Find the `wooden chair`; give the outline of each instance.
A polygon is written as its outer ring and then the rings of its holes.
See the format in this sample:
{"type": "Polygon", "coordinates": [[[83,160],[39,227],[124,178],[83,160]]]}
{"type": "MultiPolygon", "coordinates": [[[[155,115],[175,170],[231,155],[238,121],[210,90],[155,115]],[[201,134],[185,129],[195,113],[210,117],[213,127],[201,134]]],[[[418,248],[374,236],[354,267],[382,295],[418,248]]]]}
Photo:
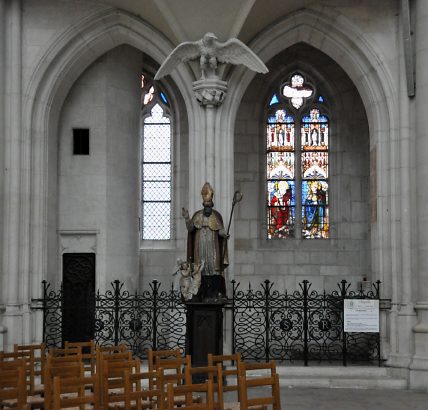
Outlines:
{"type": "Polygon", "coordinates": [[[91,376],[95,374],[96,355],[96,351],[95,344],[94,340],[84,342],[70,342],[66,341],[63,348],[67,349],[80,348],[82,355],[82,359],[84,364],[85,371],[89,371],[91,376]]]}
{"type": "Polygon", "coordinates": [[[56,410],[66,408],[78,408],[82,410],[89,407],[86,406],[91,405],[93,409],[98,410],[100,407],[99,399],[100,395],[99,396],[98,378],[94,375],[89,377],[75,377],[65,378],[55,377],[53,381],[53,409],[56,410]]]}
{"type": "MultiPolygon", "coordinates": [[[[164,358],[156,357],[155,360],[154,371],[162,368],[163,372],[164,390],[166,394],[166,388],[168,383],[172,383],[174,385],[179,385],[185,383],[185,368],[191,366],[191,358],[189,354],[184,357],[172,358],[164,358]]],[[[157,386],[150,385],[149,388],[152,389],[157,386]]]]}
{"type": "Polygon", "coordinates": [[[223,383],[223,391],[227,395],[223,395],[224,401],[224,406],[226,409],[235,408],[239,408],[239,364],[241,361],[241,353],[234,353],[236,354],[224,355],[218,355],[208,354],[208,365],[211,366],[218,364],[222,365],[223,383]]]}
{"type": "Polygon", "coordinates": [[[15,409],[19,410],[28,409],[27,400],[27,395],[25,375],[25,370],[21,365],[12,370],[4,370],[4,367],[0,372],[0,408],[15,409]]]}
{"type": "Polygon", "coordinates": [[[14,368],[15,366],[19,366],[23,368],[25,377],[25,382],[28,402],[35,405],[37,404],[42,405],[43,403],[43,398],[39,397],[42,391],[38,382],[36,386],[36,365],[34,355],[34,349],[20,349],[20,350],[8,353],[0,352],[0,362],[3,363],[3,368],[6,368],[8,363],[11,364],[10,368],[14,368]]]}
{"type": "Polygon", "coordinates": [[[279,377],[276,371],[276,365],[274,361],[266,363],[251,363],[241,362],[239,365],[239,386],[240,410],[266,410],[270,408],[273,410],[281,410],[279,381],[279,377]],[[261,396],[261,392],[270,392],[261,396]],[[266,389],[268,387],[271,389],[266,389]]]}
{"type": "Polygon", "coordinates": [[[223,385],[223,391],[226,392],[234,391],[238,392],[239,388],[238,384],[239,378],[239,364],[241,361],[241,353],[234,353],[236,354],[224,355],[218,355],[208,354],[208,365],[211,366],[215,365],[219,362],[222,366],[222,370],[225,381],[223,385]]]}
{"type": "MultiPolygon", "coordinates": [[[[171,358],[164,358],[156,357],[155,364],[155,369],[163,369],[163,382],[164,384],[163,389],[166,394],[168,384],[172,384],[173,386],[177,386],[181,385],[185,383],[185,369],[191,367],[191,355],[186,355],[185,357],[171,358]]],[[[185,403],[185,396],[175,395],[175,404],[180,405],[185,403]]],[[[201,401],[201,395],[194,395],[193,402],[197,403],[201,401]]],[[[153,389],[158,387],[158,386],[151,384],[148,389],[153,389]]]]}
{"type": "Polygon", "coordinates": [[[167,410],[173,410],[177,409],[184,410],[214,410],[213,403],[214,402],[213,395],[213,384],[211,380],[209,380],[205,383],[173,386],[175,385],[169,382],[167,389],[167,410]],[[196,395],[205,395],[205,400],[195,403],[193,399],[196,395]],[[185,397],[184,403],[177,403],[177,397],[185,397]]]}
{"type": "MultiPolygon", "coordinates": [[[[44,402],[43,406],[45,410],[51,410],[53,403],[53,386],[54,378],[66,379],[71,378],[84,378],[84,367],[81,359],[81,355],[74,355],[55,357],[48,355],[46,361],[44,381],[45,379],[44,390],[44,402]]],[[[33,403],[31,407],[35,407],[33,403]]]]}
{"type": "Polygon", "coordinates": [[[224,410],[224,401],[223,392],[224,392],[222,367],[221,363],[217,363],[217,364],[213,366],[193,367],[189,366],[185,368],[185,384],[189,385],[193,383],[194,376],[197,375],[202,376],[207,381],[211,381],[213,388],[213,408],[216,410],[224,410]]]}
{"type": "Polygon", "coordinates": [[[124,407],[124,391],[125,387],[124,374],[125,370],[131,373],[140,373],[140,364],[139,359],[133,360],[131,352],[123,353],[111,354],[104,357],[98,367],[99,371],[98,377],[99,377],[101,397],[100,404],[105,408],[114,406],[119,407],[124,407]]]}
{"type": "Polygon", "coordinates": [[[96,345],[95,351],[96,349],[96,354],[103,354],[118,353],[122,353],[126,351],[126,347],[123,343],[119,345],[104,346],[96,345]]]}
{"type": "Polygon", "coordinates": [[[21,361],[25,372],[26,386],[27,390],[29,393],[33,391],[35,382],[35,378],[34,371],[35,373],[34,353],[31,351],[22,351],[18,352],[10,352],[6,353],[4,352],[0,352],[0,361],[4,362],[11,361],[17,361],[17,360],[21,361]]]}
{"type": "Polygon", "coordinates": [[[48,354],[52,357],[60,357],[67,356],[82,355],[82,350],[80,346],[73,346],[75,347],[65,348],[53,348],[49,349],[48,354]]]}
{"type": "Polygon", "coordinates": [[[148,367],[149,371],[151,371],[155,370],[156,364],[156,358],[163,359],[179,358],[182,357],[182,353],[180,349],[178,347],[174,349],[170,349],[158,350],[148,349],[148,367]]]}
{"type": "Polygon", "coordinates": [[[272,360],[268,362],[239,362],[238,367],[239,376],[256,377],[276,374],[276,362],[272,360]]]}
{"type": "Polygon", "coordinates": [[[139,373],[131,373],[128,369],[124,373],[125,388],[124,391],[124,405],[125,410],[139,410],[151,408],[155,408],[159,410],[163,410],[165,407],[165,395],[163,387],[163,373],[162,368],[158,370],[139,373]],[[149,384],[158,386],[153,389],[144,388],[150,385],[149,384]]]}
{"type": "Polygon", "coordinates": [[[34,359],[34,384],[30,393],[33,395],[42,394],[44,387],[43,385],[44,381],[44,371],[46,359],[46,347],[44,343],[38,344],[22,345],[14,344],[14,353],[21,353],[32,352],[34,359]]]}
{"type": "MultiPolygon", "coordinates": [[[[130,353],[126,351],[125,345],[121,344],[120,345],[106,346],[102,346],[96,345],[95,349],[96,351],[95,355],[96,357],[96,372],[99,373],[101,372],[101,367],[103,358],[109,355],[116,355],[120,353],[126,353],[129,357],[130,353]]],[[[100,387],[101,389],[101,384],[100,387]]]]}

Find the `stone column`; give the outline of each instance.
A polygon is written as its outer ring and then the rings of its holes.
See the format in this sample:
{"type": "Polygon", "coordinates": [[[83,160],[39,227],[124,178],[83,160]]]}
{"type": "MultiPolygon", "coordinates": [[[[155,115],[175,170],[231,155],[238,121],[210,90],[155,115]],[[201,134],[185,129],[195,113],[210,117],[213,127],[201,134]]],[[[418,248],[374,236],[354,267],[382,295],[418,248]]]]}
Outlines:
{"type": "Polygon", "coordinates": [[[227,83],[216,78],[214,79],[204,79],[193,82],[193,89],[196,98],[203,110],[203,123],[201,129],[201,133],[195,142],[197,146],[194,154],[199,160],[198,172],[200,172],[200,188],[207,181],[211,183],[215,191],[214,200],[215,208],[221,212],[225,218],[224,212],[227,208],[225,207],[223,190],[227,188],[222,185],[223,180],[222,175],[226,170],[222,169],[219,158],[222,141],[220,129],[216,126],[218,114],[218,107],[222,104],[227,93],[227,83]],[[220,189],[222,190],[222,195],[217,195],[220,189]]]}
{"type": "Polygon", "coordinates": [[[7,328],[6,348],[10,348],[14,344],[22,341],[22,316],[19,297],[20,293],[20,275],[24,272],[20,272],[20,245],[19,241],[20,229],[20,223],[21,191],[20,187],[21,167],[20,155],[21,135],[21,101],[22,37],[22,19],[21,0],[15,0],[7,3],[6,14],[5,41],[5,100],[4,133],[5,137],[4,146],[4,171],[3,242],[3,264],[5,308],[4,324],[7,328]]]}
{"type": "Polygon", "coordinates": [[[412,184],[412,175],[414,164],[414,132],[411,111],[414,107],[414,99],[409,97],[408,82],[413,80],[408,71],[410,67],[406,66],[406,54],[413,51],[406,41],[411,28],[405,26],[409,23],[410,17],[408,6],[408,0],[402,0],[401,19],[399,26],[399,34],[402,41],[398,57],[400,70],[398,99],[399,107],[398,159],[397,164],[399,168],[395,175],[399,179],[399,183],[393,185],[399,187],[396,194],[399,199],[399,213],[397,217],[401,224],[396,223],[397,227],[395,234],[400,247],[395,258],[396,263],[395,276],[393,273],[392,294],[393,304],[390,317],[391,353],[388,359],[388,365],[392,367],[399,367],[408,368],[411,362],[413,354],[413,334],[412,329],[415,324],[416,315],[414,307],[414,293],[412,287],[412,282],[415,278],[415,270],[412,263],[413,249],[415,245],[414,230],[415,224],[412,214],[415,206],[414,191],[412,184]]]}
{"type": "MultiPolygon", "coordinates": [[[[4,145],[4,112],[5,108],[4,103],[4,64],[5,60],[4,45],[5,23],[5,0],[0,0],[0,142],[3,147],[4,145]]],[[[0,232],[3,232],[3,209],[4,193],[3,189],[4,185],[3,173],[4,167],[4,152],[1,153],[0,160],[0,190],[1,188],[0,197],[0,232]]],[[[3,350],[3,334],[6,330],[2,326],[2,319],[0,315],[0,350],[3,350]]],[[[4,289],[5,281],[2,269],[0,272],[0,285],[2,289],[4,289]]],[[[4,302],[5,291],[0,290],[0,310],[4,302]]],[[[3,239],[0,235],[0,249],[3,249],[3,239]]],[[[2,253],[0,250],[0,266],[2,266],[2,253]]]]}
{"type": "Polygon", "coordinates": [[[428,153],[428,26],[428,2],[424,0],[416,0],[416,42],[415,46],[416,62],[416,106],[415,110],[416,140],[416,204],[417,236],[417,270],[418,274],[416,286],[417,290],[415,310],[416,309],[418,322],[413,329],[415,338],[415,350],[412,363],[410,367],[410,387],[415,388],[425,388],[428,384],[428,161],[427,157],[428,153]]]}

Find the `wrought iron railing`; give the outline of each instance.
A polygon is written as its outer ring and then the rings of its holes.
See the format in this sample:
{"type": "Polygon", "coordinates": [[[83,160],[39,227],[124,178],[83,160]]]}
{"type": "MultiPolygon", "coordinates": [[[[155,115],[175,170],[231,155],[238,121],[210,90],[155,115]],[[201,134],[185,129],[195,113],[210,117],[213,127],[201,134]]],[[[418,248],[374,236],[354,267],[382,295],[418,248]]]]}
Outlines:
{"type": "MultiPolygon", "coordinates": [[[[381,363],[380,333],[344,333],[343,308],[345,298],[380,299],[380,281],[375,282],[370,290],[349,291],[351,285],[344,280],[339,283],[337,291],[319,293],[311,289],[311,285],[306,279],[299,284],[300,289],[290,293],[276,290],[273,283],[267,280],[256,291],[250,286],[245,290],[240,290],[240,284],[232,280],[232,297],[228,299],[225,309],[230,310],[231,323],[226,323],[226,327],[232,330],[232,352],[240,352],[243,359],[302,362],[306,365],[311,362],[330,361],[341,361],[345,366],[351,362],[381,363]]],[[[93,310],[93,337],[98,345],[125,344],[136,356],[145,357],[148,348],[165,349],[178,346],[185,350],[186,324],[186,306],[172,286],[168,291],[162,290],[159,282],[153,281],[148,289],[139,294],[123,290],[124,284],[116,279],[110,289],[103,294],[98,291],[93,297],[93,302],[89,303],[93,310]]],[[[65,306],[62,289],[55,291],[43,280],[43,298],[35,301],[43,311],[43,339],[48,347],[60,347],[63,343],[64,326],[73,326],[77,329],[78,323],[64,324],[64,309],[79,309],[81,306],[65,306]]]]}
{"type": "Polygon", "coordinates": [[[376,362],[380,364],[380,333],[345,333],[343,319],[344,298],[373,299],[380,299],[380,281],[376,282],[370,291],[348,291],[351,285],[344,280],[338,284],[340,290],[329,293],[311,290],[311,285],[306,279],[299,284],[300,289],[291,293],[274,290],[271,282],[267,280],[261,286],[261,290],[253,290],[250,285],[246,291],[239,290],[239,285],[233,281],[232,311],[233,351],[239,351],[244,359],[258,360],[301,361],[307,366],[310,361],[341,361],[345,367],[348,362],[376,362]]]}

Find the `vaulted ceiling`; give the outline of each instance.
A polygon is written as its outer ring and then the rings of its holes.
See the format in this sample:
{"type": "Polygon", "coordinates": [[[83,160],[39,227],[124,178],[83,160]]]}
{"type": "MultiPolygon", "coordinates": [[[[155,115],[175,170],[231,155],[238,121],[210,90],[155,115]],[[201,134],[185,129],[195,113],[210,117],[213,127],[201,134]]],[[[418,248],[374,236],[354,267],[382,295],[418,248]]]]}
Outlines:
{"type": "MultiPolygon", "coordinates": [[[[319,0],[102,0],[97,1],[119,8],[127,10],[141,17],[167,36],[172,43],[178,44],[184,41],[192,41],[200,39],[207,32],[214,32],[220,40],[224,41],[231,37],[236,37],[247,43],[266,27],[293,11],[319,4],[319,0]]],[[[355,4],[355,0],[328,0],[323,3],[333,7],[338,5],[343,6],[355,4]]]]}

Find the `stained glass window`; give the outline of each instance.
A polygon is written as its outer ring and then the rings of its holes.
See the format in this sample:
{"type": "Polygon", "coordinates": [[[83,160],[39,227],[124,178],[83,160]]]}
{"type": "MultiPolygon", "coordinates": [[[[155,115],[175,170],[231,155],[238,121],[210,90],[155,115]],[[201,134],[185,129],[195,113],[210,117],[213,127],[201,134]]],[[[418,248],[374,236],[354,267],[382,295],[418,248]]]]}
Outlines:
{"type": "Polygon", "coordinates": [[[293,117],[287,114],[285,110],[278,109],[268,117],[267,132],[267,204],[268,238],[279,238],[288,237],[293,234],[295,217],[295,184],[294,180],[295,164],[295,138],[294,134],[295,126],[293,117]]]}
{"type": "Polygon", "coordinates": [[[328,238],[329,223],[328,222],[328,151],[328,120],[326,116],[320,114],[319,109],[311,109],[309,115],[302,118],[301,133],[301,166],[302,188],[302,234],[303,238],[328,238]]]}
{"type": "Polygon", "coordinates": [[[329,187],[328,180],[329,152],[329,119],[310,99],[314,96],[314,91],[301,74],[297,73],[291,76],[290,81],[281,86],[281,95],[273,94],[269,102],[269,110],[267,115],[266,150],[266,190],[267,212],[267,235],[268,239],[298,237],[312,239],[329,237],[329,218],[328,199],[329,187]],[[271,104],[275,96],[275,105],[271,104]]]}
{"type": "MultiPolygon", "coordinates": [[[[171,238],[171,187],[172,183],[171,166],[171,121],[165,112],[165,108],[161,106],[153,86],[149,86],[142,96],[143,104],[143,114],[144,118],[142,126],[141,155],[142,207],[141,205],[142,240],[167,240],[171,238]]],[[[167,101],[166,95],[162,91],[159,95],[161,101],[167,101]]]]}

